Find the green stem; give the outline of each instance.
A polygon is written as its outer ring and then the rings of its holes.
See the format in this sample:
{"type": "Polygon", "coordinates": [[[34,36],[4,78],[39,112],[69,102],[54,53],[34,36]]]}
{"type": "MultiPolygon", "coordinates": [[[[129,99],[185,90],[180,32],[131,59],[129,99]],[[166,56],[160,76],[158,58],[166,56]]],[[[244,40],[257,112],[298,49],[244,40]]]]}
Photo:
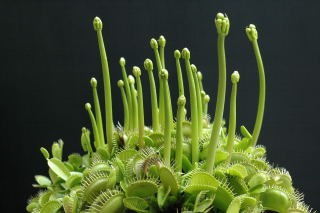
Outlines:
{"type": "Polygon", "coordinates": [[[133,68],[133,74],[135,75],[136,79],[138,94],[138,98],[137,96],[138,102],[138,122],[139,136],[138,141],[139,147],[141,150],[144,146],[144,111],[143,98],[143,94],[141,81],[140,77],[141,75],[141,71],[139,67],[135,66],[133,68]]]}
{"type": "Polygon", "coordinates": [[[95,113],[96,121],[98,129],[100,141],[103,146],[105,143],[104,134],[102,120],[101,112],[100,107],[99,99],[97,91],[97,80],[95,78],[91,78],[91,81],[90,81],[93,91],[93,97],[94,101],[95,113]]]}
{"type": "Polygon", "coordinates": [[[164,90],[163,82],[161,80],[160,73],[162,69],[162,65],[158,49],[158,44],[157,42],[153,37],[150,42],[151,47],[154,51],[157,66],[159,81],[160,86],[159,93],[159,114],[160,126],[163,130],[165,124],[164,113],[164,90]]]}
{"type": "Polygon", "coordinates": [[[199,82],[200,90],[203,91],[203,82],[202,84],[203,77],[202,73],[199,71],[198,70],[197,74],[199,82]]]}
{"type": "Polygon", "coordinates": [[[184,94],[184,86],[182,74],[180,62],[180,59],[181,55],[179,50],[175,50],[174,53],[174,55],[176,63],[177,75],[178,80],[179,96],[185,95],[184,94]]]}
{"type": "Polygon", "coordinates": [[[124,116],[124,130],[127,131],[128,131],[129,127],[129,108],[127,99],[125,91],[123,87],[124,87],[124,82],[123,80],[119,80],[117,83],[117,84],[121,91],[122,100],[123,104],[124,116]]]}
{"type": "Polygon", "coordinates": [[[164,51],[166,43],[166,41],[164,37],[164,36],[161,35],[159,38],[158,43],[160,47],[160,55],[162,68],[165,69],[165,56],[164,51]]]}
{"type": "Polygon", "coordinates": [[[134,86],[135,82],[135,80],[133,76],[131,75],[129,75],[128,78],[130,86],[132,102],[132,111],[133,117],[132,115],[133,121],[133,130],[137,129],[138,127],[138,109],[137,96],[137,92],[134,86]]]}
{"type": "Polygon", "coordinates": [[[151,60],[150,59],[146,59],[144,63],[144,66],[145,68],[148,72],[150,88],[151,100],[152,118],[152,125],[153,131],[157,132],[160,131],[159,120],[159,112],[157,98],[157,92],[154,78],[153,71],[153,64],[151,60]]]}
{"type": "Polygon", "coordinates": [[[264,113],[265,99],[266,92],[264,67],[257,40],[258,38],[258,34],[255,26],[251,24],[246,29],[246,33],[253,46],[253,48],[256,59],[258,69],[259,77],[259,98],[257,114],[253,132],[252,135],[251,143],[254,147],[257,143],[257,139],[258,140],[262,125],[264,113]]]}
{"type": "Polygon", "coordinates": [[[101,141],[99,135],[97,124],[94,116],[91,110],[91,105],[90,103],[86,103],[85,106],[85,108],[88,112],[91,122],[93,130],[94,138],[95,141],[94,142],[95,148],[97,149],[102,146],[101,142],[99,141],[101,141]]]}
{"type": "Polygon", "coordinates": [[[232,85],[231,97],[230,102],[229,124],[228,132],[228,136],[226,149],[228,152],[229,153],[228,162],[230,162],[234,144],[234,140],[236,127],[236,108],[237,88],[237,83],[239,82],[240,76],[238,72],[236,71],[234,71],[231,77],[232,85]]]}
{"type": "Polygon", "coordinates": [[[188,49],[184,48],[182,51],[182,57],[184,58],[186,67],[187,75],[188,80],[190,97],[191,111],[191,127],[192,131],[191,138],[192,160],[193,165],[199,161],[199,148],[198,127],[198,117],[197,102],[197,98],[195,84],[192,73],[190,62],[190,53],[188,49]]]}
{"type": "Polygon", "coordinates": [[[101,60],[103,77],[104,86],[105,100],[106,122],[106,129],[107,139],[108,149],[109,153],[111,153],[113,149],[113,123],[112,106],[112,102],[111,89],[109,71],[108,63],[102,33],[102,22],[99,17],[95,17],[93,22],[94,28],[97,33],[99,48],[101,60]]]}
{"type": "Polygon", "coordinates": [[[215,157],[219,135],[221,128],[221,124],[223,117],[225,99],[226,83],[226,67],[225,50],[224,45],[225,37],[228,33],[229,29],[229,21],[227,17],[220,13],[218,13],[215,22],[218,34],[218,65],[219,71],[218,90],[216,107],[213,125],[212,126],[212,131],[210,141],[208,147],[207,166],[207,170],[210,174],[213,172],[215,157]]]}
{"type": "Polygon", "coordinates": [[[197,74],[197,69],[195,65],[191,65],[191,69],[193,74],[193,78],[195,83],[196,94],[197,102],[198,120],[198,137],[201,138],[202,136],[203,121],[202,118],[203,118],[202,113],[203,115],[202,108],[201,92],[200,88],[199,81],[197,74]]]}
{"type": "Polygon", "coordinates": [[[176,172],[181,172],[182,170],[182,166],[183,144],[183,136],[182,123],[184,119],[184,109],[186,101],[186,99],[184,95],[180,95],[182,96],[179,96],[177,104],[178,106],[177,114],[176,131],[176,156],[175,160],[176,172]]]}
{"type": "MultiPolygon", "coordinates": [[[[165,116],[164,135],[164,164],[169,167],[170,165],[171,145],[171,134],[172,124],[169,116],[166,116],[165,116]]],[[[167,70],[163,69],[162,70],[160,73],[161,80],[163,81],[164,89],[165,110],[165,114],[168,115],[170,112],[171,105],[170,102],[170,93],[168,83],[168,74],[167,70]]]]}
{"type": "Polygon", "coordinates": [[[121,56],[119,63],[120,64],[123,78],[126,94],[128,106],[129,111],[128,112],[128,122],[129,124],[128,129],[132,129],[134,124],[133,122],[132,113],[129,112],[132,112],[132,102],[130,86],[128,80],[127,74],[126,72],[125,65],[126,63],[124,58],[122,57],[121,56]]]}

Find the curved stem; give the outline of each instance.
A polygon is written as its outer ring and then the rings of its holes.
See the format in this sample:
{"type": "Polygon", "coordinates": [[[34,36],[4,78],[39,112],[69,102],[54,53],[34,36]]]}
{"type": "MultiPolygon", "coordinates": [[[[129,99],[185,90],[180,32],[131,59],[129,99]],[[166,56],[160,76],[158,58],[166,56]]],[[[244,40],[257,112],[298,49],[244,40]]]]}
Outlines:
{"type": "Polygon", "coordinates": [[[93,97],[94,101],[95,113],[96,121],[98,129],[100,141],[103,146],[105,143],[104,134],[102,120],[101,112],[100,108],[99,99],[97,91],[97,80],[95,78],[91,78],[91,81],[90,81],[93,91],[93,97]]]}
{"type": "Polygon", "coordinates": [[[128,107],[128,114],[127,118],[129,125],[128,124],[128,129],[132,129],[134,124],[133,122],[132,113],[129,113],[133,111],[132,107],[132,103],[131,92],[129,83],[125,67],[125,60],[122,56],[122,58],[120,58],[119,65],[120,63],[123,78],[125,90],[127,99],[128,107]]]}
{"type": "Polygon", "coordinates": [[[258,44],[257,40],[254,40],[252,43],[258,67],[259,77],[259,99],[256,120],[252,136],[251,143],[254,147],[257,143],[257,142],[261,129],[263,120],[264,112],[266,90],[265,87],[265,76],[263,63],[258,44]]]}
{"type": "Polygon", "coordinates": [[[201,138],[202,134],[203,123],[202,116],[203,112],[202,111],[202,106],[201,93],[200,88],[199,81],[197,73],[197,69],[195,65],[191,65],[193,76],[193,77],[195,84],[196,94],[197,102],[198,120],[198,137],[201,138]]]}
{"type": "Polygon", "coordinates": [[[124,81],[120,80],[118,82],[118,86],[120,89],[122,98],[124,114],[124,130],[127,131],[128,131],[129,127],[129,108],[127,99],[125,91],[123,87],[124,87],[124,81]]]}
{"type": "Polygon", "coordinates": [[[194,164],[199,161],[199,148],[198,127],[198,117],[197,102],[197,98],[195,84],[192,73],[190,62],[190,53],[188,49],[184,48],[182,52],[182,55],[185,60],[187,75],[188,80],[190,97],[191,111],[191,127],[192,131],[191,138],[192,160],[193,165],[194,164]]]}
{"type": "Polygon", "coordinates": [[[230,162],[234,144],[234,140],[236,127],[236,107],[237,89],[237,84],[239,80],[240,77],[237,71],[234,71],[231,77],[232,83],[232,87],[230,103],[229,125],[228,132],[228,136],[226,148],[229,154],[228,158],[228,162],[230,162]]]}
{"type": "Polygon", "coordinates": [[[144,63],[144,66],[145,68],[148,72],[149,81],[150,89],[151,100],[152,116],[152,125],[153,131],[157,132],[160,131],[159,120],[159,112],[157,98],[157,92],[154,78],[153,71],[153,64],[151,60],[150,59],[146,59],[144,63]]]}
{"type": "Polygon", "coordinates": [[[94,144],[96,149],[97,149],[102,146],[101,141],[99,137],[98,127],[97,126],[95,118],[91,110],[91,106],[90,103],[86,103],[85,106],[85,108],[88,112],[91,122],[93,130],[94,138],[95,139],[94,144]]]}
{"type": "Polygon", "coordinates": [[[144,146],[144,111],[143,98],[143,94],[141,81],[140,77],[141,75],[141,71],[139,67],[134,66],[133,68],[133,72],[136,78],[137,87],[138,93],[138,98],[137,96],[138,102],[138,122],[139,136],[138,141],[139,147],[141,150],[144,146]]]}
{"type": "Polygon", "coordinates": [[[96,16],[93,22],[94,26],[94,28],[97,32],[98,41],[101,60],[103,77],[104,86],[105,100],[106,122],[106,129],[107,139],[108,149],[109,153],[111,153],[113,149],[113,123],[112,104],[112,100],[111,89],[109,71],[108,63],[102,33],[102,21],[97,17],[96,16]]]}
{"type": "Polygon", "coordinates": [[[182,170],[182,164],[183,146],[182,148],[183,142],[183,138],[182,123],[184,119],[184,109],[186,101],[186,99],[184,95],[180,95],[182,96],[179,96],[177,104],[178,106],[177,113],[176,132],[176,156],[175,160],[176,172],[181,172],[182,170]]]}

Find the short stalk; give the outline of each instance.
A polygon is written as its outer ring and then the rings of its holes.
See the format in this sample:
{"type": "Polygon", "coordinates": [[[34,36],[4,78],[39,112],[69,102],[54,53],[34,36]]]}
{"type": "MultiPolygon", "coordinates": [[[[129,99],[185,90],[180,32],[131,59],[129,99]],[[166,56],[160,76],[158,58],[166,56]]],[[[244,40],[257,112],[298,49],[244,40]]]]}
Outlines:
{"type": "Polygon", "coordinates": [[[146,59],[144,63],[144,67],[148,72],[150,88],[151,101],[152,117],[152,125],[153,131],[157,132],[160,131],[159,116],[158,114],[159,112],[157,98],[157,92],[154,78],[153,71],[153,64],[151,60],[150,59],[146,59]]]}
{"type": "Polygon", "coordinates": [[[106,123],[106,130],[108,149],[109,153],[111,153],[113,149],[113,123],[112,104],[111,87],[110,83],[110,79],[109,70],[106,52],[102,34],[102,30],[103,26],[102,22],[99,17],[95,17],[93,21],[94,30],[97,32],[98,41],[101,60],[103,77],[104,87],[105,101],[106,123]]]}
{"type": "Polygon", "coordinates": [[[206,94],[205,93],[203,100],[203,104],[204,102],[203,107],[203,114],[206,115],[208,114],[208,104],[210,100],[210,96],[206,94]]]}
{"type": "Polygon", "coordinates": [[[197,74],[199,82],[200,90],[203,91],[204,91],[203,87],[203,83],[202,82],[203,76],[201,72],[199,71],[198,70],[197,74]]]}
{"type": "Polygon", "coordinates": [[[128,114],[127,118],[129,125],[128,124],[128,129],[132,129],[134,124],[133,122],[132,113],[129,112],[132,112],[132,103],[131,92],[129,83],[127,75],[125,66],[126,62],[124,58],[122,56],[119,61],[119,65],[120,63],[123,78],[124,84],[126,95],[128,106],[128,114]]]}
{"type": "Polygon", "coordinates": [[[233,151],[234,142],[236,126],[236,108],[237,88],[237,83],[239,82],[240,76],[238,72],[236,71],[235,70],[231,76],[232,86],[230,105],[229,121],[228,136],[226,149],[229,154],[228,159],[227,161],[230,162],[232,153],[233,151]]]}
{"type": "Polygon", "coordinates": [[[186,99],[184,95],[180,95],[182,96],[179,96],[177,104],[178,106],[177,113],[176,132],[176,153],[175,164],[176,172],[181,172],[182,170],[182,162],[183,146],[182,148],[183,140],[183,136],[182,123],[184,120],[184,110],[186,102],[186,99]]]}
{"type": "MultiPolygon", "coordinates": [[[[180,60],[181,54],[179,50],[175,50],[174,53],[174,57],[175,57],[177,73],[178,83],[179,92],[179,96],[184,96],[184,86],[182,74],[180,60]]],[[[183,111],[184,115],[183,117],[182,115],[182,121],[186,120],[185,119],[186,112],[185,107],[183,111]]]]}
{"type": "Polygon", "coordinates": [[[159,38],[158,42],[160,49],[160,55],[162,68],[165,69],[165,56],[164,52],[166,43],[166,38],[165,40],[164,36],[161,35],[159,38]]]}
{"type": "Polygon", "coordinates": [[[193,165],[199,161],[199,148],[198,127],[198,116],[197,103],[197,99],[196,90],[190,63],[190,53],[188,49],[184,48],[182,52],[182,57],[184,58],[186,67],[187,75],[188,80],[190,97],[191,111],[191,127],[192,131],[191,138],[192,160],[193,165]]]}
{"type": "Polygon", "coordinates": [[[93,130],[94,138],[95,141],[94,142],[95,148],[97,149],[102,146],[101,141],[99,135],[99,133],[96,121],[91,109],[91,105],[90,103],[86,103],[85,106],[85,108],[88,112],[91,122],[93,130]]]}
{"type": "Polygon", "coordinates": [[[253,132],[252,135],[251,143],[254,147],[256,145],[259,137],[262,125],[264,113],[265,102],[266,88],[264,67],[257,40],[258,40],[258,33],[255,26],[251,24],[246,29],[246,33],[248,37],[248,38],[252,44],[257,64],[259,76],[259,98],[257,114],[253,132]]]}
{"type": "Polygon", "coordinates": [[[127,99],[126,94],[124,88],[125,83],[124,82],[123,80],[119,80],[117,83],[117,84],[121,91],[122,100],[123,104],[124,116],[124,130],[127,131],[128,131],[129,127],[129,108],[127,99]]]}
{"type": "Polygon", "coordinates": [[[97,91],[97,80],[95,78],[91,78],[91,80],[90,82],[92,87],[93,93],[94,104],[95,110],[95,116],[98,130],[99,134],[99,136],[101,144],[105,144],[104,133],[102,121],[102,119],[100,107],[99,99],[97,91]]]}
{"type": "Polygon", "coordinates": [[[202,136],[203,121],[202,119],[203,115],[202,108],[201,92],[200,88],[199,81],[197,73],[197,69],[195,65],[194,66],[192,63],[191,68],[193,75],[193,77],[195,84],[196,93],[197,101],[198,121],[198,137],[201,138],[202,136]]]}
{"type": "Polygon", "coordinates": [[[136,78],[137,87],[138,93],[138,98],[137,96],[138,102],[138,124],[139,136],[138,141],[139,147],[141,150],[144,146],[144,112],[143,97],[143,93],[141,81],[140,77],[141,75],[141,71],[139,67],[135,66],[133,68],[133,73],[136,78]]]}
{"type": "Polygon", "coordinates": [[[132,111],[133,117],[132,115],[133,121],[133,130],[136,130],[138,127],[138,109],[137,96],[137,92],[134,85],[135,84],[135,80],[133,76],[131,75],[129,75],[128,78],[130,86],[132,102],[132,111]]]}
{"type": "Polygon", "coordinates": [[[218,65],[219,71],[218,90],[216,108],[214,117],[214,121],[212,127],[212,131],[210,141],[208,146],[207,167],[207,172],[212,173],[214,168],[214,164],[217,146],[219,138],[219,134],[221,129],[221,124],[223,117],[225,99],[226,85],[226,67],[225,50],[224,45],[225,37],[228,35],[230,23],[229,24],[229,19],[222,14],[218,13],[215,20],[216,27],[218,34],[218,65]]]}

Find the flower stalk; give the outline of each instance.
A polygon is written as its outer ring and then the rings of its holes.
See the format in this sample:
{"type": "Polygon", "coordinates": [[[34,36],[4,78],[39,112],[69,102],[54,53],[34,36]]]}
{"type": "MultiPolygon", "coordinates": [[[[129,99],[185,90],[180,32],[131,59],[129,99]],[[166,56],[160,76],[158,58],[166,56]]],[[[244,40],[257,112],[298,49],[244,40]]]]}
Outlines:
{"type": "Polygon", "coordinates": [[[218,13],[215,20],[215,23],[218,35],[218,65],[219,73],[218,88],[217,101],[216,106],[215,115],[212,128],[211,136],[208,148],[207,165],[207,171],[211,174],[213,171],[217,145],[218,143],[220,130],[221,128],[221,124],[223,117],[225,99],[226,85],[226,68],[225,49],[224,44],[225,38],[228,34],[230,25],[228,18],[221,13],[218,13]]]}

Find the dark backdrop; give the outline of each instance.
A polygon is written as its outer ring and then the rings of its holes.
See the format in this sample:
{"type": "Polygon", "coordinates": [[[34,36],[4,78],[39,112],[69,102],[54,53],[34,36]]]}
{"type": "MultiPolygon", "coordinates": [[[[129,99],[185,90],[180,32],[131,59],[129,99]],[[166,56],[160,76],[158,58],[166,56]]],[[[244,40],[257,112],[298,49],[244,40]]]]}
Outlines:
{"type": "MultiPolygon", "coordinates": [[[[167,38],[166,58],[169,71],[172,97],[175,104],[177,96],[177,87],[173,53],[174,48],[181,49],[186,46],[191,50],[191,59],[203,73],[205,87],[211,98],[209,109],[210,113],[214,112],[217,84],[217,74],[216,33],[214,23],[215,14],[220,11],[227,13],[231,21],[231,29],[226,41],[226,50],[228,75],[234,70],[239,70],[241,77],[238,92],[238,125],[245,124],[251,131],[254,124],[257,106],[258,92],[258,78],[255,60],[251,46],[244,32],[245,26],[251,23],[256,24],[259,34],[259,40],[266,71],[267,91],[265,117],[259,143],[268,147],[268,160],[288,169],[292,176],[296,187],[305,193],[305,201],[316,209],[320,209],[318,194],[320,189],[319,164],[319,78],[319,6],[317,1],[284,0],[248,1],[169,1],[134,0],[102,1],[41,1],[1,2],[1,61],[0,65],[1,85],[2,138],[1,143],[3,184],[6,190],[1,189],[6,198],[3,206],[12,212],[23,212],[28,197],[37,191],[31,187],[34,174],[47,174],[47,165],[39,151],[40,145],[49,148],[54,140],[61,138],[65,141],[65,153],[80,152],[80,135],[82,126],[89,126],[89,120],[83,104],[91,99],[90,79],[93,75],[101,82],[101,68],[95,32],[92,28],[92,18],[99,15],[104,22],[104,32],[112,79],[114,121],[123,120],[120,94],[115,82],[121,77],[118,61],[121,56],[126,57],[129,71],[134,64],[142,67],[144,58],[154,56],[149,44],[150,38],[163,35],[167,38]]],[[[143,72],[145,107],[147,124],[150,124],[149,92],[147,88],[147,75],[143,72]]],[[[228,100],[225,109],[225,118],[228,118],[228,100]]],[[[227,101],[230,93],[230,84],[228,80],[227,101]]]]}

